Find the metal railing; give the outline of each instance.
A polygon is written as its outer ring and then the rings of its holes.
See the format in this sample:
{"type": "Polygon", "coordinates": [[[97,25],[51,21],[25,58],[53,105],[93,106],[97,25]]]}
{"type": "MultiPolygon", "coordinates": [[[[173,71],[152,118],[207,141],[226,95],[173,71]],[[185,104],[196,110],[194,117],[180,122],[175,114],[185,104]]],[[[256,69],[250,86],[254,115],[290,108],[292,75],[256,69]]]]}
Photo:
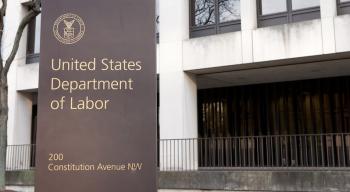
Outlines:
{"type": "Polygon", "coordinates": [[[35,166],[35,145],[11,145],[7,147],[6,166],[6,170],[9,171],[32,170],[35,166]]]}
{"type": "Polygon", "coordinates": [[[218,138],[179,139],[160,140],[159,146],[160,171],[188,171],[200,169],[204,169],[255,168],[318,168],[346,168],[350,167],[350,134],[319,134],[315,135],[290,135],[268,136],[240,137],[218,138]]]}
{"type": "MultiPolygon", "coordinates": [[[[158,163],[160,171],[192,171],[200,169],[247,169],[251,168],[258,169],[270,169],[289,168],[293,169],[302,168],[314,168],[318,169],[325,168],[329,169],[338,168],[350,168],[350,134],[314,134],[312,135],[289,135],[267,136],[239,137],[211,138],[181,139],[170,139],[160,140],[158,147],[159,152],[158,157],[158,163]]],[[[12,145],[7,147],[7,160],[6,171],[27,170],[32,170],[35,166],[35,145],[12,145]]]]}

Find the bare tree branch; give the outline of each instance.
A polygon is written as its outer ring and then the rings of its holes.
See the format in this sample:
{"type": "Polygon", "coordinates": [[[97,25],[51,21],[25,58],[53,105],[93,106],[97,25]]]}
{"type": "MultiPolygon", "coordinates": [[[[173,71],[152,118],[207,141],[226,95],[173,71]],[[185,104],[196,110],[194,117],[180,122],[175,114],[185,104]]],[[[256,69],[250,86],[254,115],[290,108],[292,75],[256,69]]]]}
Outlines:
{"type": "Polygon", "coordinates": [[[16,36],[15,38],[13,47],[11,52],[8,58],[5,62],[5,65],[3,70],[2,71],[2,75],[7,76],[7,74],[14,59],[18,50],[22,34],[25,28],[35,17],[41,13],[41,0],[33,0],[31,4],[28,6],[30,6],[30,10],[28,14],[23,18],[17,30],[16,36]]]}
{"type": "Polygon", "coordinates": [[[2,0],[2,4],[3,4],[0,10],[0,14],[3,16],[7,15],[6,14],[7,6],[7,0],[2,0]]]}
{"type": "MultiPolygon", "coordinates": [[[[0,78],[0,131],[0,191],[5,190],[5,167],[6,157],[7,135],[7,120],[8,116],[6,113],[8,112],[7,107],[7,103],[6,104],[6,105],[2,104],[2,102],[7,102],[7,101],[8,100],[3,97],[7,94],[7,88],[2,88],[2,83],[4,78],[0,78]]],[[[2,48],[2,41],[4,26],[4,17],[6,13],[7,5],[7,0],[2,0],[2,6],[0,10],[0,71],[3,71],[3,60],[1,48],[2,48]]]]}

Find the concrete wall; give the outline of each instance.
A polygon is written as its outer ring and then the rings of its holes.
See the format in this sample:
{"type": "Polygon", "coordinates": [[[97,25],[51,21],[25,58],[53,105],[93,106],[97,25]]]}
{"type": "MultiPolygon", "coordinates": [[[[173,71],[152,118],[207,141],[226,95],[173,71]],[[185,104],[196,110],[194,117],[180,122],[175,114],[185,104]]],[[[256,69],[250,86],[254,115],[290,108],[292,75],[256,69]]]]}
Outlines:
{"type": "MultiPolygon", "coordinates": [[[[29,144],[31,135],[31,95],[25,94],[18,92],[17,86],[19,82],[18,80],[20,79],[25,82],[35,81],[36,78],[29,80],[27,74],[24,74],[19,71],[18,68],[25,65],[26,53],[26,42],[27,34],[26,29],[23,34],[19,49],[15,59],[11,67],[8,78],[9,90],[9,100],[8,141],[9,145],[18,144],[29,144]]],[[[12,48],[17,28],[21,20],[27,12],[25,7],[21,4],[22,0],[12,0],[8,2],[8,7],[7,14],[5,18],[4,45],[4,49],[1,51],[6,59],[12,48]]],[[[35,73],[33,74],[37,73],[37,68],[35,73]]],[[[19,86],[23,86],[22,84],[19,86]]]]}
{"type": "Polygon", "coordinates": [[[39,63],[35,63],[33,64],[28,64],[20,65],[17,67],[16,84],[16,90],[19,91],[37,90],[38,89],[39,71],[39,63]]]}
{"type": "Polygon", "coordinates": [[[335,17],[334,21],[335,33],[336,51],[339,52],[345,52],[350,50],[350,43],[348,43],[350,40],[350,35],[349,37],[350,29],[350,15],[343,15],[341,16],[335,17]]]}
{"type": "Polygon", "coordinates": [[[10,172],[6,172],[6,184],[9,186],[34,186],[35,171],[8,171],[10,172]]]}
{"type": "MultiPolygon", "coordinates": [[[[304,191],[315,192],[325,191],[340,192],[350,191],[350,185],[348,181],[350,180],[350,171],[343,171],[339,170],[329,171],[313,171],[304,170],[290,171],[286,170],[274,171],[210,171],[184,172],[159,172],[158,183],[159,192],[187,192],[214,191],[267,191],[300,192],[304,191]]],[[[9,186],[20,191],[33,190],[34,179],[34,171],[25,171],[21,172],[7,172],[7,182],[9,186]]]]}
{"type": "Polygon", "coordinates": [[[20,192],[34,192],[34,187],[32,186],[7,186],[6,189],[11,191],[20,192]]]}
{"type": "MultiPolygon", "coordinates": [[[[160,42],[159,46],[160,56],[158,66],[159,64],[160,84],[160,114],[159,118],[160,130],[160,139],[197,138],[197,89],[195,76],[183,72],[182,61],[184,59],[183,50],[183,40],[189,38],[189,30],[188,15],[189,5],[188,0],[162,0],[160,3],[160,42]]],[[[167,165],[161,160],[160,163],[160,167],[167,169],[178,165],[167,165]]],[[[160,153],[160,159],[167,159],[168,158],[163,156],[169,156],[172,154],[164,154],[160,153]]],[[[177,153],[182,156],[186,156],[180,149],[176,149],[177,153]]],[[[163,151],[163,146],[160,146],[160,151],[163,151]]],[[[193,162],[188,163],[193,164],[193,162]]]]}
{"type": "Polygon", "coordinates": [[[350,178],[350,171],[309,171],[305,170],[293,171],[285,171],[281,170],[281,171],[207,171],[187,172],[160,172],[159,177],[159,189],[177,189],[178,191],[187,190],[211,190],[234,191],[272,191],[295,192],[300,192],[304,191],[315,192],[325,191],[340,192],[350,191],[350,186],[349,182],[350,178]]]}
{"type": "Polygon", "coordinates": [[[183,72],[182,61],[184,59],[183,50],[183,40],[189,38],[189,30],[188,15],[189,5],[188,0],[162,0],[160,3],[160,42],[159,46],[160,56],[159,61],[160,83],[160,125],[161,129],[160,134],[160,139],[188,138],[197,137],[197,117],[196,94],[197,90],[195,77],[183,72]]]}

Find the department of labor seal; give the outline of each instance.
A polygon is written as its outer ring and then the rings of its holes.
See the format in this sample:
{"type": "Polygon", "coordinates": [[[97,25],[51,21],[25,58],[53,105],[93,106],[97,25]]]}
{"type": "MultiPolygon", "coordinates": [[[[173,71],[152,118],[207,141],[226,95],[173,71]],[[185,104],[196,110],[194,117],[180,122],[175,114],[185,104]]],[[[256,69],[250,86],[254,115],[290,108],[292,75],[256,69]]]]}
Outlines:
{"type": "Polygon", "coordinates": [[[53,28],[53,32],[56,39],[60,42],[64,44],[74,44],[81,40],[84,35],[85,31],[85,26],[84,22],[81,17],[75,14],[69,13],[65,13],[67,14],[62,15],[58,18],[56,20],[54,23],[53,28]]]}

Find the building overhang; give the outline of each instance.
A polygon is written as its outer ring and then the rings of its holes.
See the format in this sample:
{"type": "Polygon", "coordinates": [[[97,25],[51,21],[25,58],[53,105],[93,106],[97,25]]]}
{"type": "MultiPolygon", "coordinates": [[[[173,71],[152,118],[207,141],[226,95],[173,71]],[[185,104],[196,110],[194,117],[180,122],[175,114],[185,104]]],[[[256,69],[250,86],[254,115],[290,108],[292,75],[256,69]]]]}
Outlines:
{"type": "Polygon", "coordinates": [[[329,77],[344,76],[350,75],[350,52],[343,52],[345,53],[327,54],[321,55],[278,60],[250,63],[220,67],[185,71],[197,75],[198,89],[233,86],[267,83],[312,79],[329,77]]]}

